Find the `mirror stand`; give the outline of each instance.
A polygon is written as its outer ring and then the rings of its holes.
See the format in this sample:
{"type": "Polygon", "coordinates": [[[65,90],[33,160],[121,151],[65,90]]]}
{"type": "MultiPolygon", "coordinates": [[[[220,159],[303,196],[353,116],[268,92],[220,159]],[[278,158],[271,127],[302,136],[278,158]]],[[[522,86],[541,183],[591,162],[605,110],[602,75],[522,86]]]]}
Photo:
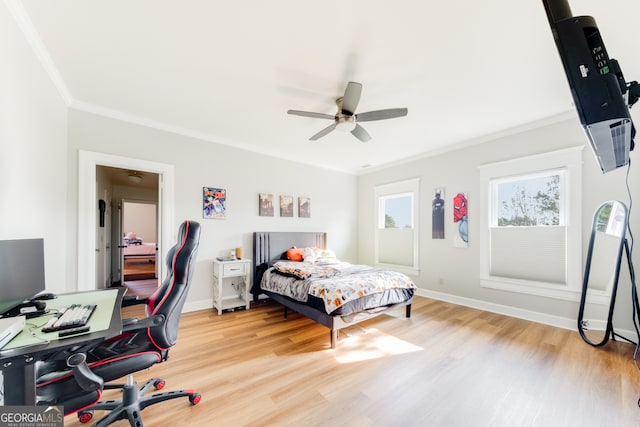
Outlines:
{"type": "Polygon", "coordinates": [[[628,209],[623,203],[616,201],[607,201],[598,208],[594,215],[585,269],[583,286],[578,316],[578,331],[585,342],[595,347],[603,346],[611,339],[619,338],[636,345],[634,357],[638,354],[640,347],[640,330],[638,324],[638,317],[640,310],[635,281],[635,274],[631,257],[631,251],[626,236],[628,225],[628,209]],[[623,252],[626,256],[631,280],[633,322],[636,334],[638,338],[635,342],[615,332],[612,323],[623,252]]]}
{"type": "Polygon", "coordinates": [[[638,317],[640,314],[640,304],[638,297],[635,276],[635,272],[632,260],[631,251],[626,238],[625,238],[624,243],[631,283],[631,289],[633,320],[633,324],[635,329],[636,335],[638,339],[635,343],[623,337],[622,338],[636,345],[633,358],[637,360],[640,349],[640,330],[638,317]]]}
{"type": "MultiPolygon", "coordinates": [[[[611,338],[615,340],[616,337],[635,345],[634,358],[635,359],[638,353],[640,346],[640,330],[638,324],[638,313],[640,313],[640,305],[638,299],[635,281],[635,274],[629,246],[627,239],[624,239],[624,249],[627,260],[631,283],[631,290],[633,318],[633,322],[636,334],[638,338],[636,341],[630,339],[615,332],[613,325],[611,329],[611,338]]],[[[615,292],[612,298],[615,299],[615,292]]],[[[611,310],[613,313],[613,306],[611,310]]]]}
{"type": "Polygon", "coordinates": [[[586,299],[585,294],[587,289],[583,289],[583,294],[578,321],[578,327],[580,334],[585,342],[595,347],[603,346],[611,339],[615,341],[618,338],[635,345],[634,356],[634,360],[637,359],[640,348],[640,328],[638,323],[640,322],[640,304],[638,297],[635,279],[635,273],[631,257],[629,245],[626,237],[623,241],[624,251],[627,259],[627,263],[630,275],[633,319],[633,323],[637,337],[636,342],[615,332],[612,321],[617,291],[617,284],[619,276],[619,268],[617,268],[614,284],[611,293],[611,300],[605,329],[601,339],[594,339],[593,334],[588,333],[588,321],[584,321],[584,308],[586,299]]]}

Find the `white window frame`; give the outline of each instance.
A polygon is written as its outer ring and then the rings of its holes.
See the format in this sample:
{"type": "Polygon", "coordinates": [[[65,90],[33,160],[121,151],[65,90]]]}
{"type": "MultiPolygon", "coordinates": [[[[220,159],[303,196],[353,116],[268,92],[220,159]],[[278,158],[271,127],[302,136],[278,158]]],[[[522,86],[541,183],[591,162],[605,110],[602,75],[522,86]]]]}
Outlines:
{"type": "Polygon", "coordinates": [[[408,274],[415,275],[419,274],[419,239],[420,235],[419,230],[419,178],[414,178],[397,182],[375,186],[374,189],[375,216],[374,227],[374,265],[378,267],[390,269],[408,274]],[[395,264],[385,263],[380,262],[379,246],[380,242],[379,230],[384,227],[384,212],[382,199],[392,196],[405,196],[412,195],[413,235],[413,245],[412,249],[413,261],[411,266],[395,264]]]}
{"type": "Polygon", "coordinates": [[[480,197],[485,203],[485,208],[481,210],[480,225],[480,285],[483,287],[571,301],[579,301],[582,284],[582,236],[581,229],[582,217],[581,213],[582,195],[582,152],[585,146],[580,146],[496,163],[480,165],[480,197]],[[564,226],[566,234],[565,260],[566,282],[561,284],[531,280],[501,277],[491,275],[491,241],[490,234],[493,197],[491,181],[508,177],[525,176],[549,172],[555,170],[565,170],[564,188],[565,192],[564,208],[566,213],[564,226]]]}

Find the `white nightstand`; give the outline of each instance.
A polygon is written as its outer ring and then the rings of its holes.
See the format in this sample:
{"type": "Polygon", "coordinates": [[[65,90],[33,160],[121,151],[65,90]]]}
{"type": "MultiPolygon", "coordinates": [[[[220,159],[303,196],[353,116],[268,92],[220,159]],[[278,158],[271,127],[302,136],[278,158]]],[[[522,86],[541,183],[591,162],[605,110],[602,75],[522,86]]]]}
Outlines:
{"type": "Polygon", "coordinates": [[[248,310],[250,307],[250,278],[251,260],[247,259],[239,259],[241,260],[223,261],[214,260],[214,279],[213,300],[214,306],[217,310],[220,316],[223,310],[235,308],[243,306],[248,310]]]}

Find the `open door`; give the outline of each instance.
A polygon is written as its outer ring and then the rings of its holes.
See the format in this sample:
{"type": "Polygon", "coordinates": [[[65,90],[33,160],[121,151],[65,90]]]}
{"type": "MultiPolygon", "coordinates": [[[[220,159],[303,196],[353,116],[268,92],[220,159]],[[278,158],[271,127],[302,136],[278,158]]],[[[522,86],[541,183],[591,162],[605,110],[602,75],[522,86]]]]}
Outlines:
{"type": "Polygon", "coordinates": [[[158,265],[158,238],[160,234],[158,228],[158,214],[157,203],[150,201],[132,201],[123,199],[120,203],[121,207],[121,226],[122,242],[120,246],[122,271],[121,278],[121,283],[125,284],[134,281],[146,281],[148,285],[155,279],[156,285],[159,276],[158,265]]]}
{"type": "Polygon", "coordinates": [[[95,249],[96,277],[96,289],[103,289],[108,288],[111,284],[112,275],[111,252],[111,210],[109,201],[110,197],[109,192],[105,189],[100,199],[98,199],[98,225],[96,228],[96,245],[95,249]]]}

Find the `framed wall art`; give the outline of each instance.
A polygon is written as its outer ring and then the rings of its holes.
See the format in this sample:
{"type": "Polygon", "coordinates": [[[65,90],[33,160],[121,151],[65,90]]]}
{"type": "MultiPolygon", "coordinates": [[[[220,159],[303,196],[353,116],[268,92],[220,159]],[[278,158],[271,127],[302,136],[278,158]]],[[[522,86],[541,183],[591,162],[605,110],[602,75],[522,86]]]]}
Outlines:
{"type": "Polygon", "coordinates": [[[298,217],[305,218],[309,218],[310,216],[310,197],[298,197],[298,217]]]}
{"type": "Polygon", "coordinates": [[[274,216],[274,208],[273,203],[274,195],[265,193],[259,193],[259,216],[274,216]]]}
{"type": "Polygon", "coordinates": [[[282,195],[280,197],[280,217],[293,217],[294,209],[294,201],[292,196],[282,195]]]}
{"type": "Polygon", "coordinates": [[[226,216],[226,190],[224,189],[209,187],[203,187],[203,217],[206,219],[224,219],[226,216]]]}
{"type": "Polygon", "coordinates": [[[453,199],[453,221],[455,225],[456,231],[454,234],[454,246],[459,247],[468,247],[468,193],[460,192],[455,195],[453,199]]]}
{"type": "Polygon", "coordinates": [[[432,239],[445,239],[445,222],[444,218],[445,202],[445,193],[444,188],[436,188],[434,191],[434,195],[432,201],[432,239]]]}

